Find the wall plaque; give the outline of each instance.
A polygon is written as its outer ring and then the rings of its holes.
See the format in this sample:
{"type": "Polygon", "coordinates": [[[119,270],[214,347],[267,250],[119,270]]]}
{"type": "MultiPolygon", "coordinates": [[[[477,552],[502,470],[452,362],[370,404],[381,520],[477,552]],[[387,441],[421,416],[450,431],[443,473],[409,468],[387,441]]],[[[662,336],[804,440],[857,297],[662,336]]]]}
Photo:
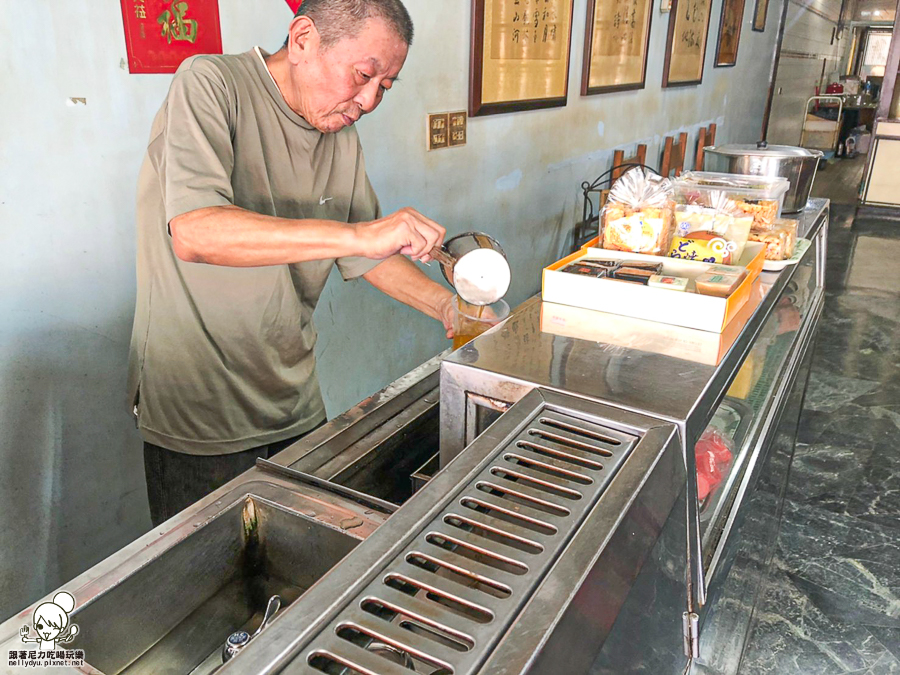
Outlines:
{"type": "Polygon", "coordinates": [[[566,105],[568,69],[571,42],[572,0],[473,0],[472,47],[470,62],[470,115],[474,116],[566,105]]]}

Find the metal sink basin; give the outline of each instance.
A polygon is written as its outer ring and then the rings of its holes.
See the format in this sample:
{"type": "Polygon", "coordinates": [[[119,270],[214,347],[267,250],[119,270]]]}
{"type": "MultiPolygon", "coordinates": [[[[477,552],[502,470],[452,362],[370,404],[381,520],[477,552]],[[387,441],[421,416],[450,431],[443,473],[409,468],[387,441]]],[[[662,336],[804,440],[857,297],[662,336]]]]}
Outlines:
{"type": "MultiPolygon", "coordinates": [[[[222,666],[222,648],[229,635],[241,629],[251,633],[259,626],[270,596],[280,595],[283,609],[295,601],[382,523],[387,515],[375,513],[361,505],[307,485],[294,484],[254,469],[63,587],[76,595],[76,607],[70,618],[81,630],[68,649],[84,649],[86,662],[100,673],[209,674],[222,666]]],[[[16,629],[34,608],[29,608],[6,623],[16,629]]]]}

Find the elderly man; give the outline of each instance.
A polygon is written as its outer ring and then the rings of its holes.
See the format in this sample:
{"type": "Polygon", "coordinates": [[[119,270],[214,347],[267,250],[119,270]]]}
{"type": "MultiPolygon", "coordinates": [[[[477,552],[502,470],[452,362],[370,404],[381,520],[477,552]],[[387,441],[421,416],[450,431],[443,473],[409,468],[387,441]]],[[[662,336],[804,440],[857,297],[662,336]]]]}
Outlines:
{"type": "Polygon", "coordinates": [[[429,261],[429,252],[444,239],[445,229],[410,207],[383,217],[368,178],[354,122],[375,109],[396,81],[413,38],[413,24],[400,0],[305,0],[292,22],[285,46],[271,56],[257,48],[241,55],[195,56],[182,64],[153,123],[147,154],[138,179],[137,303],[130,354],[129,393],[142,437],[152,521],[158,524],[249,467],[257,457],[268,457],[325,421],[325,411],[315,372],[313,310],[335,262],[345,280],[361,277],[390,296],[442,322],[450,335],[452,293],[427,277],[409,260],[429,261]]]}

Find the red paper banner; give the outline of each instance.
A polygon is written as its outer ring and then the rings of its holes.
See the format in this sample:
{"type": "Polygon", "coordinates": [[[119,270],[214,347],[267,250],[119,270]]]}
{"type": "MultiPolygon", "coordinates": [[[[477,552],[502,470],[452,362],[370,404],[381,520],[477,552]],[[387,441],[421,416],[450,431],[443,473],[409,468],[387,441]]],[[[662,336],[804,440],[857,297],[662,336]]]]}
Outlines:
{"type": "Polygon", "coordinates": [[[218,0],[121,0],[125,37],[128,54],[129,73],[173,73],[185,58],[197,54],[222,54],[222,46],[218,4],[218,0]]]}
{"type": "Polygon", "coordinates": [[[287,5],[290,7],[291,10],[295,15],[303,0],[286,0],[287,5]]]}

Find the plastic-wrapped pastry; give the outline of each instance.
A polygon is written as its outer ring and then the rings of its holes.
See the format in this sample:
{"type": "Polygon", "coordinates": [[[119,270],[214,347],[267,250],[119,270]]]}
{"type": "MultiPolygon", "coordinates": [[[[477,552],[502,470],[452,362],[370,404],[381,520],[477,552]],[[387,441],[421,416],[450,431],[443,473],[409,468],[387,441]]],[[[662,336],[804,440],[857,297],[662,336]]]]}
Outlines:
{"type": "Polygon", "coordinates": [[[671,184],[669,180],[645,171],[639,166],[624,174],[612,187],[606,204],[600,214],[602,248],[647,254],[663,254],[668,250],[671,240],[673,221],[671,198],[671,184]]]}
{"type": "Polygon", "coordinates": [[[577,262],[580,264],[603,268],[609,270],[614,269],[620,265],[622,261],[613,259],[587,258],[580,258],[577,262]]]}
{"type": "Polygon", "coordinates": [[[794,219],[780,218],[774,222],[774,227],[778,229],[782,229],[787,232],[788,238],[786,245],[786,259],[792,256],[796,247],[797,235],[798,221],[794,219]]]}
{"type": "Polygon", "coordinates": [[[784,229],[776,228],[767,232],[751,232],[750,236],[750,240],[765,244],[765,257],[767,260],[780,261],[784,260],[793,254],[793,247],[789,248],[790,237],[789,232],[784,229]]]}
{"type": "Polygon", "coordinates": [[[635,269],[651,271],[654,274],[661,274],[664,265],[660,262],[626,260],[620,261],[620,266],[635,269]]]}

